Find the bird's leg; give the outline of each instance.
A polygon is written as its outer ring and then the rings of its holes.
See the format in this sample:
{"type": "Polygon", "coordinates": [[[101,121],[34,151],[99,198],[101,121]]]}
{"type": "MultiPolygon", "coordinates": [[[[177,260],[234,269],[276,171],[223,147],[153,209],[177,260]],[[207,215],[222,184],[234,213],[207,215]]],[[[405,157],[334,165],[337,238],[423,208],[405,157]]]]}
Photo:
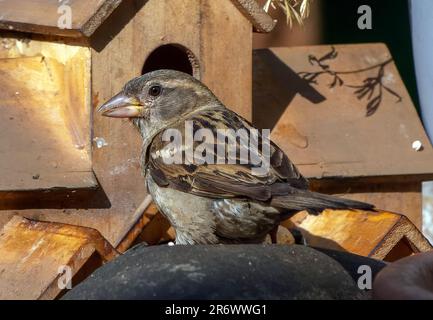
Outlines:
{"type": "Polygon", "coordinates": [[[290,228],[289,230],[294,238],[295,242],[295,244],[302,245],[308,245],[308,244],[305,238],[299,229],[294,228],[290,228]]]}
{"type": "Polygon", "coordinates": [[[279,225],[275,226],[269,233],[269,234],[271,238],[271,243],[273,244],[277,244],[277,234],[279,225]]]}

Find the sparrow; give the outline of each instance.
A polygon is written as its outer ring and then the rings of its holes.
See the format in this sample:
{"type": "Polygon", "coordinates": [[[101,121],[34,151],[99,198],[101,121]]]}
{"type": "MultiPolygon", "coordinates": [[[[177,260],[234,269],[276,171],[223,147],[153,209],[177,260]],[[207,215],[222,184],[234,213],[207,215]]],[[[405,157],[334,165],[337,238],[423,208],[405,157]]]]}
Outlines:
{"type": "Polygon", "coordinates": [[[351,209],[374,210],[374,205],[313,192],[308,189],[308,182],[282,150],[249,122],[223,105],[207,86],[188,74],[172,70],[157,70],[133,79],[126,84],[122,91],[97,109],[104,116],[118,118],[130,118],[141,135],[143,142],[140,162],[148,190],[161,213],[167,218],[176,231],[176,244],[205,244],[262,243],[266,236],[277,228],[280,222],[303,210],[311,214],[318,214],[325,209],[351,209]],[[223,132],[241,133],[234,137],[214,138],[223,132]],[[251,154],[242,157],[241,150],[251,154]],[[247,143],[245,137],[251,137],[247,143]]]}

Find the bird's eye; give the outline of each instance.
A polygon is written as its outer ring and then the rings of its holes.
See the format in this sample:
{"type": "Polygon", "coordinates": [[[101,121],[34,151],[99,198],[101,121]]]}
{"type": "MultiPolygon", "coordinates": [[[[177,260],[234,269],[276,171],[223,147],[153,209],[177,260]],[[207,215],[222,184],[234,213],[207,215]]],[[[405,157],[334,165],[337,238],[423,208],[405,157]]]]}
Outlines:
{"type": "Polygon", "coordinates": [[[162,90],[161,86],[157,85],[153,86],[149,89],[149,95],[153,96],[154,97],[155,97],[159,96],[162,90]]]}

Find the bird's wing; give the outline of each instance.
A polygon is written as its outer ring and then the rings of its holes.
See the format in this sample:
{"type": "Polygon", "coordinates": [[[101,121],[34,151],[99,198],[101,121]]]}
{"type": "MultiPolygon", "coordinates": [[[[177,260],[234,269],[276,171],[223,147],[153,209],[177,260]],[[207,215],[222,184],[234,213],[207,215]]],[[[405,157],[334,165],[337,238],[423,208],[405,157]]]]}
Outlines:
{"type": "Polygon", "coordinates": [[[165,130],[155,137],[149,149],[147,169],[156,183],[161,186],[168,187],[198,195],[213,198],[246,197],[257,200],[264,201],[271,199],[273,195],[286,194],[290,188],[307,189],[308,183],[280,148],[261,135],[250,123],[234,113],[226,109],[203,111],[175,124],[169,131],[165,130]],[[238,138],[233,140],[221,139],[221,133],[228,128],[239,134],[238,138]],[[206,157],[205,164],[191,156],[194,152],[206,157]],[[247,146],[249,150],[249,158],[242,157],[240,149],[247,146]],[[202,141],[190,141],[194,135],[205,137],[202,141]],[[248,140],[242,140],[245,136],[241,129],[249,133],[248,140]],[[236,159],[230,156],[230,150],[235,150],[236,159]],[[266,140],[269,149],[266,153],[266,140]],[[255,157],[253,162],[251,154],[255,157]],[[209,133],[213,133],[209,139],[209,133]],[[200,129],[211,129],[206,131],[200,129]]]}

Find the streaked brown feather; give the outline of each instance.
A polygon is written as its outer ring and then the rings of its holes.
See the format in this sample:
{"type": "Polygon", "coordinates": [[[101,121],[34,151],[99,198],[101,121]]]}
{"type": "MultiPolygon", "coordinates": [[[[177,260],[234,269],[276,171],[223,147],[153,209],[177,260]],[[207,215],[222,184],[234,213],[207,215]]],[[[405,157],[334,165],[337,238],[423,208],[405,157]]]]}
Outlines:
{"type": "MultiPolygon", "coordinates": [[[[148,169],[155,181],[163,187],[168,186],[178,190],[206,197],[217,198],[247,197],[255,200],[264,201],[270,200],[274,192],[280,195],[284,189],[272,187],[276,183],[302,189],[308,189],[308,183],[284,153],[272,142],[270,146],[270,166],[268,172],[262,175],[255,174],[252,170],[253,165],[249,163],[241,165],[239,157],[239,141],[236,141],[237,147],[237,157],[236,164],[166,164],[161,156],[161,152],[168,142],[162,141],[162,132],[154,138],[150,147],[150,153],[148,169]]],[[[185,138],[185,121],[193,121],[194,134],[197,130],[204,128],[211,129],[214,133],[218,129],[244,129],[248,131],[254,128],[250,123],[236,114],[224,108],[213,110],[207,110],[190,116],[175,124],[172,128],[180,131],[185,138]]],[[[262,138],[259,133],[259,153],[262,149],[262,138]]],[[[195,142],[194,149],[201,143],[195,142]]],[[[212,155],[216,154],[215,148],[212,155]]],[[[227,152],[225,161],[227,162],[227,152]]]]}

